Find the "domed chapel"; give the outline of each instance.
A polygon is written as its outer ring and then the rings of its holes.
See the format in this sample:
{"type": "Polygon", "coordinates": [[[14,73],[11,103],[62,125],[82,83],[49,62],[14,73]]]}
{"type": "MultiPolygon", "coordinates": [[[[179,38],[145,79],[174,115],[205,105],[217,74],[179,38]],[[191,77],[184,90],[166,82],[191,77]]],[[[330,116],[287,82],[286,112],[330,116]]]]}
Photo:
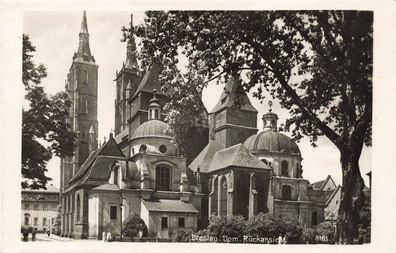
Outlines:
{"type": "Polygon", "coordinates": [[[231,77],[226,84],[217,104],[209,113],[205,109],[191,131],[192,157],[184,157],[179,146],[167,132],[168,126],[164,121],[166,115],[162,108],[167,100],[167,94],[162,91],[159,79],[159,67],[154,61],[142,76],[138,74],[136,45],[133,37],[127,41],[126,59],[115,78],[116,87],[114,131],[102,145],[97,142],[98,125],[97,118],[97,65],[89,47],[89,36],[86,15],[84,11],[80,35],[79,49],[75,55],[65,87],[73,99],[71,114],[68,120],[78,135],[75,156],[62,158],[61,163],[61,200],[62,212],[61,235],[76,238],[102,239],[107,232],[118,237],[121,233],[121,223],[131,214],[138,214],[148,227],[148,237],[170,238],[179,227],[196,231],[206,227],[211,216],[242,215],[247,219],[261,212],[279,216],[292,216],[305,226],[315,225],[324,219],[324,192],[311,188],[308,180],[303,178],[302,155],[298,146],[293,140],[278,131],[277,122],[278,116],[270,110],[262,116],[264,128],[257,130],[257,111],[252,105],[237,76],[231,77]]]}

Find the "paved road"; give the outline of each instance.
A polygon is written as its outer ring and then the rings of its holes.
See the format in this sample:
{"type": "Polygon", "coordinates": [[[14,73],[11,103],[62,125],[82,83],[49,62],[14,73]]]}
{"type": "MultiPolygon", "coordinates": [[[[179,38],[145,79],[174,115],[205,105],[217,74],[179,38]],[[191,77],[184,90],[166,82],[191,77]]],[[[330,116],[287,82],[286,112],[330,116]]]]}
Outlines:
{"type": "MultiPolygon", "coordinates": [[[[48,235],[47,234],[43,234],[39,233],[40,234],[36,234],[36,240],[34,241],[47,242],[65,242],[74,241],[74,240],[70,238],[62,237],[52,234],[48,237],[48,235]]],[[[32,236],[33,235],[29,234],[29,242],[32,242],[32,236]]]]}

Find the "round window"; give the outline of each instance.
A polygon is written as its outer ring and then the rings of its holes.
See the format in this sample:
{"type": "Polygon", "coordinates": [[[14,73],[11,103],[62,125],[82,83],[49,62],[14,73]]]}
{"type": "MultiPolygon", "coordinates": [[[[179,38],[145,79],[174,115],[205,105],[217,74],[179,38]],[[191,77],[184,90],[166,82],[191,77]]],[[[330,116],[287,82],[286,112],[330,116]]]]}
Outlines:
{"type": "Polygon", "coordinates": [[[164,145],[160,145],[159,147],[159,151],[164,154],[167,152],[167,147],[164,145]]]}

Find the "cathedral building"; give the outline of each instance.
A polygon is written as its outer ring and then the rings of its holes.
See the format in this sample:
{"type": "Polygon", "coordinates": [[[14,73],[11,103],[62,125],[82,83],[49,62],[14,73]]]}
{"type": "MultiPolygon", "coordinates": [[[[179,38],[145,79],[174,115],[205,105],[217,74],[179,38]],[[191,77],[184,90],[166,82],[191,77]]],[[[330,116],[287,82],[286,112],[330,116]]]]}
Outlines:
{"type": "Polygon", "coordinates": [[[166,111],[162,110],[170,94],[163,91],[159,79],[160,65],[153,62],[143,74],[139,74],[135,41],[133,36],[128,39],[126,58],[120,71],[116,72],[115,83],[116,87],[114,136],[111,132],[108,140],[98,147],[97,140],[98,127],[97,114],[97,84],[98,66],[90,51],[87,21],[84,11],[78,49],[67,77],[66,88],[73,102],[69,121],[79,137],[74,156],[61,159],[61,174],[62,236],[101,239],[106,232],[119,237],[121,233],[121,223],[131,214],[137,214],[144,220],[150,237],[169,238],[179,228],[198,230],[206,227],[211,216],[243,215],[246,219],[261,212],[279,216],[292,216],[305,226],[315,225],[324,219],[324,202],[323,191],[313,189],[302,175],[302,157],[299,147],[287,136],[278,132],[276,114],[271,111],[263,115],[264,130],[257,130],[257,111],[252,105],[237,76],[230,77],[217,103],[210,113],[204,109],[194,128],[190,129],[192,144],[186,158],[179,146],[168,133],[169,126],[164,122],[166,111]]]}

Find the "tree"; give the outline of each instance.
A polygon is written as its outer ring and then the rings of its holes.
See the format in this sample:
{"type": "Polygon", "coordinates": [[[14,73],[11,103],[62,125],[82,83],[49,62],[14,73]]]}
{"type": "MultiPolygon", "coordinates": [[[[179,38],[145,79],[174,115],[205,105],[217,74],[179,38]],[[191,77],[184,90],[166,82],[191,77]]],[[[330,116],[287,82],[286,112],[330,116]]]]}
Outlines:
{"type": "Polygon", "coordinates": [[[138,237],[139,235],[139,231],[142,231],[142,235],[143,237],[147,237],[148,233],[148,229],[143,219],[141,219],[139,215],[135,213],[132,213],[128,215],[127,219],[124,219],[122,232],[124,236],[133,237],[138,237]]]}
{"type": "Polygon", "coordinates": [[[65,119],[69,116],[69,109],[71,102],[65,92],[60,92],[52,96],[48,96],[43,88],[40,84],[42,78],[45,78],[47,74],[45,66],[41,64],[37,66],[32,60],[35,49],[30,40],[28,35],[23,35],[23,65],[22,80],[26,93],[25,98],[29,104],[22,111],[22,164],[21,168],[23,179],[22,183],[22,188],[30,188],[34,189],[45,188],[46,182],[52,179],[45,175],[47,162],[51,159],[53,154],[60,157],[73,155],[74,144],[76,136],[65,119]]]}
{"type": "Polygon", "coordinates": [[[340,151],[340,161],[343,177],[340,207],[337,224],[338,238],[341,243],[352,243],[357,234],[359,212],[364,201],[363,189],[364,185],[358,162],[364,145],[371,145],[372,105],[372,77],[373,13],[362,11],[301,11],[295,12],[279,11],[275,12],[253,11],[221,11],[201,12],[183,11],[159,12],[146,12],[145,23],[132,29],[135,34],[142,38],[142,56],[154,58],[162,62],[165,67],[160,76],[165,85],[170,84],[176,79],[180,72],[174,70],[179,58],[183,57],[197,66],[196,73],[205,78],[204,86],[212,79],[225,80],[231,75],[242,74],[245,91],[253,88],[253,95],[262,100],[268,95],[279,100],[280,104],[289,110],[291,116],[285,123],[284,129],[291,132],[296,141],[307,135],[314,147],[319,136],[326,136],[340,151]]]}

